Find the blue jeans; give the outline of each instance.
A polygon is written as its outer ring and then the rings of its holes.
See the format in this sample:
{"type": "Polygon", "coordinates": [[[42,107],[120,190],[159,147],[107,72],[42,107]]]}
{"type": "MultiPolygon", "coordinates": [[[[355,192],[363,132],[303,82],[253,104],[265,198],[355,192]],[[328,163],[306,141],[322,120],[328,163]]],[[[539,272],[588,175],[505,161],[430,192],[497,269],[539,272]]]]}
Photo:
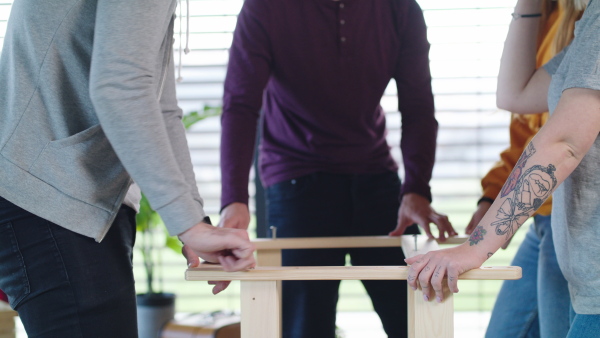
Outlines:
{"type": "Polygon", "coordinates": [[[17,310],[29,337],[137,337],[136,302],[132,266],[132,250],[135,239],[135,212],[127,207],[122,207],[107,235],[101,243],[96,243],[93,239],[74,233],[26,211],[0,197],[0,288],[7,293],[11,306],[17,310]]]}
{"type": "MultiPolygon", "coordinates": [[[[277,226],[277,237],[309,237],[386,235],[396,227],[399,202],[400,181],[396,172],[379,174],[363,175],[352,175],[317,173],[278,183],[266,189],[268,226],[277,226]]],[[[335,333],[336,308],[340,281],[285,281],[283,285],[283,303],[282,308],[283,338],[333,338],[335,333]]],[[[340,249],[283,250],[283,266],[344,266],[346,261],[346,254],[350,255],[352,265],[405,265],[403,251],[398,247],[392,248],[340,249]]],[[[406,281],[362,281],[389,337],[407,337],[406,281]]],[[[407,233],[419,232],[414,225],[407,233]]]]}
{"type": "Polygon", "coordinates": [[[576,314],[571,306],[571,327],[568,334],[567,338],[596,338],[600,336],[600,315],[590,315],[576,314]]]}
{"type": "Polygon", "coordinates": [[[543,216],[537,215],[518,251],[511,265],[523,267],[523,279],[504,282],[497,298],[486,333],[487,338],[551,337],[564,338],[569,330],[569,321],[570,303],[569,292],[566,281],[560,270],[556,257],[550,224],[550,216],[543,216]]]}

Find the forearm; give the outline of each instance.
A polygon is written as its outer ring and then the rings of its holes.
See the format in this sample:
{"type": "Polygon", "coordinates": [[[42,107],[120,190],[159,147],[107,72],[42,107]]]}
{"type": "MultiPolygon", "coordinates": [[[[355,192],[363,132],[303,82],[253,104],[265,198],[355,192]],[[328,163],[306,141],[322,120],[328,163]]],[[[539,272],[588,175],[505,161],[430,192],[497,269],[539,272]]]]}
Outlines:
{"type": "Polygon", "coordinates": [[[187,140],[185,128],[182,122],[183,114],[177,103],[175,84],[174,64],[172,60],[168,70],[165,84],[160,103],[165,126],[168,132],[171,148],[184,179],[190,187],[191,193],[199,208],[203,209],[203,201],[199,193],[196,181],[187,140]]]}
{"type": "Polygon", "coordinates": [[[249,174],[253,159],[257,125],[257,116],[250,114],[238,114],[230,112],[226,108],[222,117],[222,124],[221,147],[220,151],[221,161],[222,192],[221,201],[221,209],[232,203],[237,202],[248,204],[248,192],[249,174]]]}
{"type": "MultiPolygon", "coordinates": [[[[531,98],[540,96],[530,96],[537,89],[528,86],[536,71],[537,40],[540,23],[540,17],[522,17],[511,20],[501,59],[497,85],[497,104],[499,108],[518,113],[539,113],[545,111],[545,107],[531,104],[531,98]]],[[[515,15],[527,15],[541,13],[541,2],[537,0],[518,0],[514,10],[515,15]]],[[[544,101],[535,101],[543,105],[544,101]]]]}
{"type": "Polygon", "coordinates": [[[597,116],[600,103],[600,95],[595,91],[580,89],[572,89],[565,91],[554,115],[530,143],[516,165],[500,193],[469,239],[469,245],[476,246],[477,255],[492,254],[517,231],[520,226],[550,197],[552,193],[577,167],[597,137],[600,126],[597,116]]]}
{"type": "Polygon", "coordinates": [[[402,36],[403,46],[402,51],[398,58],[395,77],[398,95],[398,108],[401,113],[402,123],[402,131],[400,147],[404,162],[405,174],[401,194],[416,193],[431,201],[431,194],[429,184],[432,174],[435,157],[438,124],[434,114],[435,110],[431,84],[431,78],[429,64],[429,44],[427,40],[426,27],[421,9],[415,2],[408,14],[408,22],[402,36]]]}
{"type": "Polygon", "coordinates": [[[541,126],[541,119],[534,115],[522,116],[512,114],[509,127],[510,131],[510,143],[509,147],[500,153],[500,159],[494,165],[486,175],[482,178],[481,183],[483,190],[483,196],[487,197],[493,200],[501,190],[504,183],[507,179],[518,160],[527,145],[538,131],[541,126]]]}

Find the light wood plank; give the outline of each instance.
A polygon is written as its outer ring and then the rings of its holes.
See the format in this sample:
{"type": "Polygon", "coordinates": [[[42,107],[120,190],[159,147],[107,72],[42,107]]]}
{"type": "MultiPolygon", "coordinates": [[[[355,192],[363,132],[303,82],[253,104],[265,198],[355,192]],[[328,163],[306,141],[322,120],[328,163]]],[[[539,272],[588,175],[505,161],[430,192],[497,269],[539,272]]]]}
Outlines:
{"type": "MultiPolygon", "coordinates": [[[[282,266],[282,260],[281,249],[262,249],[256,251],[257,266],[268,266],[277,267],[282,266]]],[[[281,302],[282,296],[282,281],[277,279],[276,285],[278,292],[278,298],[281,302]]],[[[282,319],[282,313],[280,312],[274,316],[278,316],[280,323],[282,319]]],[[[279,304],[280,308],[282,304],[279,304]]]]}
{"type": "Polygon", "coordinates": [[[246,280],[241,282],[241,333],[242,337],[278,338],[281,336],[281,321],[275,314],[280,313],[280,304],[279,293],[277,289],[277,283],[274,281],[250,281],[246,280]]]}
{"type": "MultiPolygon", "coordinates": [[[[433,299],[429,301],[425,301],[423,297],[423,292],[419,289],[414,291],[408,287],[408,322],[409,338],[433,337],[440,338],[450,338],[454,337],[454,312],[453,295],[445,283],[444,290],[444,302],[438,303],[433,299]]],[[[431,295],[432,299],[435,296],[431,295]]]]}
{"type": "Polygon", "coordinates": [[[256,251],[257,265],[260,266],[282,266],[281,249],[259,249],[256,251]]]}
{"type": "Polygon", "coordinates": [[[420,254],[424,254],[430,251],[439,250],[439,246],[437,241],[431,240],[424,236],[414,236],[401,236],[402,247],[405,257],[409,258],[420,254]]]}
{"type": "MultiPolygon", "coordinates": [[[[326,237],[302,238],[256,239],[252,241],[255,245],[257,250],[276,249],[308,249],[331,248],[359,248],[382,247],[396,247],[402,245],[401,238],[406,237],[412,238],[412,235],[398,236],[400,237],[380,236],[367,236],[345,237],[326,237]]],[[[453,245],[460,244],[466,241],[468,237],[464,236],[455,236],[447,239],[445,242],[437,242],[440,244],[448,244],[453,245]]],[[[425,237],[421,235],[417,237],[425,237]]]]}
{"type": "MultiPolygon", "coordinates": [[[[186,270],[185,279],[191,281],[222,280],[253,280],[257,281],[280,280],[406,280],[408,273],[408,267],[404,266],[373,266],[311,267],[259,267],[247,271],[237,272],[225,272],[215,266],[207,267],[191,268],[186,270]]],[[[459,276],[459,279],[477,280],[496,279],[500,280],[521,278],[521,267],[483,267],[478,269],[474,269],[459,276]]]]}

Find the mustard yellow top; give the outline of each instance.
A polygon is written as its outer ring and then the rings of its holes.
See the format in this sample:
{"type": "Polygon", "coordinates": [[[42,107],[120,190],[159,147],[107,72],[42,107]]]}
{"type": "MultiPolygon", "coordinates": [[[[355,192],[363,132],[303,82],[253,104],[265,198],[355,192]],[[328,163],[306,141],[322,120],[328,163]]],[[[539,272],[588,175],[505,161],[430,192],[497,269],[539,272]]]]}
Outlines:
{"type": "MultiPolygon", "coordinates": [[[[548,112],[545,113],[524,115],[516,114],[511,114],[510,131],[510,146],[500,154],[500,159],[484,177],[481,182],[483,189],[483,196],[490,198],[495,199],[499,193],[523,151],[526,146],[547,120],[549,116],[548,112]]],[[[536,56],[536,61],[537,67],[540,67],[551,59],[554,55],[552,47],[552,42],[557,32],[560,20],[559,20],[562,10],[558,8],[549,15],[548,20],[544,28],[546,32],[541,42],[540,42],[536,56]]],[[[549,215],[551,211],[552,198],[551,197],[538,209],[536,214],[545,215],[549,215]]]]}

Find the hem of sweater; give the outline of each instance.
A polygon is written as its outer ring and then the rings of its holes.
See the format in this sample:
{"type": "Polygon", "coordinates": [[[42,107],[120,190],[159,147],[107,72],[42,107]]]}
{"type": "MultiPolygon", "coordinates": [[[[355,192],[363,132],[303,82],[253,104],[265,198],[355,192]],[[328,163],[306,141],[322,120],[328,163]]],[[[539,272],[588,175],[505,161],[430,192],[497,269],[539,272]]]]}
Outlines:
{"type": "Polygon", "coordinates": [[[573,307],[574,311],[578,314],[585,315],[600,315],[600,296],[585,296],[581,295],[583,296],[578,296],[572,297],[573,307]]]}
{"type": "Polygon", "coordinates": [[[249,205],[249,194],[246,188],[246,191],[237,193],[227,194],[222,193],[221,204],[221,206],[219,212],[220,214],[224,208],[233,203],[241,203],[247,205],[249,205]],[[241,197],[245,195],[245,197],[241,197]]]}
{"type": "Polygon", "coordinates": [[[429,186],[425,187],[410,186],[403,184],[401,188],[399,199],[401,200],[403,196],[409,193],[414,193],[424,197],[431,203],[432,201],[432,197],[431,190],[429,186]]]}
{"type": "Polygon", "coordinates": [[[334,174],[347,175],[359,175],[380,174],[388,172],[398,172],[397,166],[395,169],[385,168],[379,168],[375,170],[367,171],[359,171],[357,172],[341,170],[336,170],[329,168],[314,168],[299,170],[289,171],[281,171],[277,174],[265,174],[261,175],[261,180],[265,189],[275,184],[292,179],[296,179],[301,177],[319,172],[334,174]]]}
{"type": "MultiPolygon", "coordinates": [[[[0,196],[21,208],[35,215],[81,235],[93,238],[99,243],[108,231],[122,204],[118,202],[111,211],[91,204],[68,195],[59,189],[36,177],[4,158],[0,156],[0,172],[4,173],[0,183],[0,196]]],[[[128,190],[126,186],[119,192],[118,201],[122,201],[128,190]]]]}
{"type": "Polygon", "coordinates": [[[181,234],[195,225],[203,221],[206,216],[201,203],[195,199],[191,193],[189,194],[181,195],[166,205],[156,209],[167,228],[170,235],[175,236],[181,234]]]}

